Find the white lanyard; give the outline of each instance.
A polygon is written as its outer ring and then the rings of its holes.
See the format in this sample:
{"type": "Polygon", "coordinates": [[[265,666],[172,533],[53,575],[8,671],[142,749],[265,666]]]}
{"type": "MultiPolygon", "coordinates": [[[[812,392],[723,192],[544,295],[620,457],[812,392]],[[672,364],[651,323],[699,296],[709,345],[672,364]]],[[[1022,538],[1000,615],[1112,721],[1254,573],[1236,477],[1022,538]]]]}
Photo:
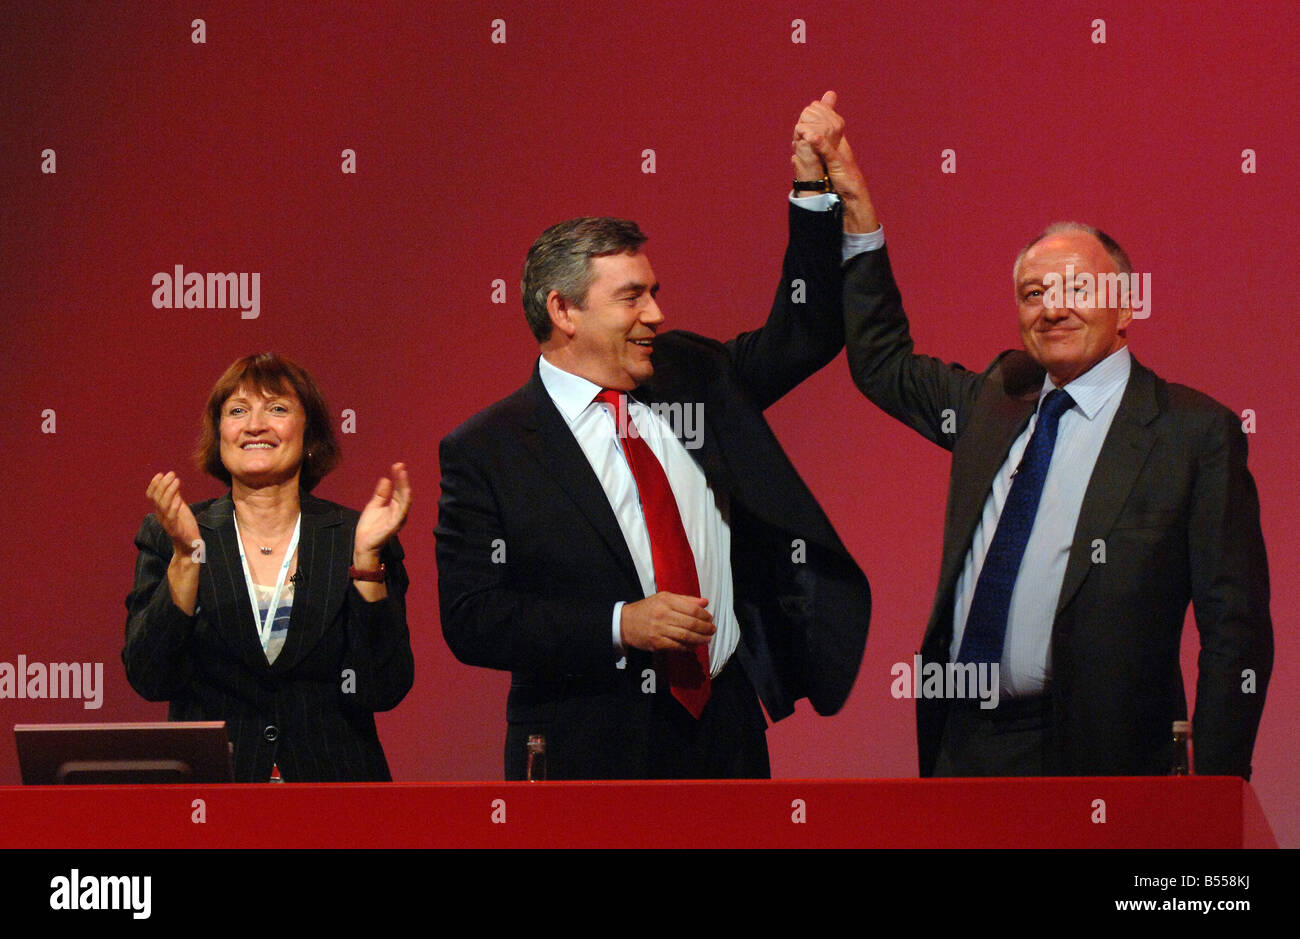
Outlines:
{"type": "Polygon", "coordinates": [[[301,519],[301,513],[299,513],[291,540],[287,548],[279,573],[272,598],[264,619],[259,617],[259,608],[256,589],[246,557],[237,519],[233,513],[239,553],[257,629],[263,650],[267,650],[275,615],[289,566],[299,542],[301,519]]]}

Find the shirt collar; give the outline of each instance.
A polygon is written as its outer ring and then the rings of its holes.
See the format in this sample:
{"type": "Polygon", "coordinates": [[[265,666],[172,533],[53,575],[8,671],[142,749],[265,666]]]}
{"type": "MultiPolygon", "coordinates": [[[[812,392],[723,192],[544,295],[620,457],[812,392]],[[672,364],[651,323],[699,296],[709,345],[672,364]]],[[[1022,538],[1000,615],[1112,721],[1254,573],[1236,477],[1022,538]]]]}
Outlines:
{"type": "MultiPolygon", "coordinates": [[[[1107,402],[1125,387],[1131,371],[1132,358],[1127,345],[1108,356],[1062,388],[1069,393],[1085,418],[1092,420],[1107,402]]],[[[1039,399],[1040,406],[1043,399],[1055,387],[1049,376],[1045,376],[1039,399]]]]}
{"type": "Polygon", "coordinates": [[[603,388],[589,380],[559,368],[541,356],[539,360],[539,374],[543,385],[570,428],[603,388]]]}

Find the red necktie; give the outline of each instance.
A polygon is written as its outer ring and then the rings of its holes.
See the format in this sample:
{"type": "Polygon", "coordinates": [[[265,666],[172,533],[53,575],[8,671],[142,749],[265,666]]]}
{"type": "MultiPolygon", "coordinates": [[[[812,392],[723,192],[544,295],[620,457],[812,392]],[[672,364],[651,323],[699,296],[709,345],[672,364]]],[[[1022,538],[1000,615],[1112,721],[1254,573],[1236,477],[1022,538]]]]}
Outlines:
{"type": "MultiPolygon", "coordinates": [[[[699,595],[699,584],[694,557],[685,532],[676,500],[662,466],[652,450],[636,430],[627,411],[626,396],[616,390],[604,389],[594,399],[612,408],[623,450],[637,486],[650,541],[657,590],[695,597],[699,595]]],[[[698,720],[710,696],[709,648],[706,643],[694,646],[694,652],[675,651],[663,654],[673,695],[698,720]]]]}

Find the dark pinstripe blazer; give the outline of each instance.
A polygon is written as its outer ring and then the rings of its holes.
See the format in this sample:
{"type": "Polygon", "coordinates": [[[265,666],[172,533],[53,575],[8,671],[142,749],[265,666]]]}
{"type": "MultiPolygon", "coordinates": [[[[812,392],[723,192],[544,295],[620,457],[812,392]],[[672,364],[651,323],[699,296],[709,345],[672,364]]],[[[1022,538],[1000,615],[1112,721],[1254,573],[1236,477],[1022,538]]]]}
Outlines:
{"type": "Polygon", "coordinates": [[[304,578],[297,586],[285,646],[273,665],[268,663],[257,637],[236,541],[230,493],[192,506],[206,546],[195,615],[188,616],[172,603],[166,576],[173,545],[154,514],[147,515],[135,539],[138,550],[134,587],[126,601],[128,612],[123,660],[129,682],[146,700],[170,702],[169,720],[224,720],[234,749],[235,779],[239,781],[267,781],[274,762],[288,781],[384,781],[392,779],[376,731],[373,712],[395,708],[413,684],[413,663],[403,597],[408,583],[399,542],[394,536],[382,552],[387,571],[387,598],[372,604],[363,600],[348,577],[358,512],[303,493],[298,569],[304,578]]]}

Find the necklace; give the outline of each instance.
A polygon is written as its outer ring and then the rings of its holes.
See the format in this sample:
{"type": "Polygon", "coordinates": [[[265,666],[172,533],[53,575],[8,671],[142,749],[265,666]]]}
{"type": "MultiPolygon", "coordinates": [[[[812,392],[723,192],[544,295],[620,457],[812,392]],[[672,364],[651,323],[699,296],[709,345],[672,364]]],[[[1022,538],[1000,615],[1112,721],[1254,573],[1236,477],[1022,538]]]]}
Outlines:
{"type": "Polygon", "coordinates": [[[264,556],[268,556],[272,554],[278,544],[283,543],[284,535],[270,545],[258,543],[257,547],[260,553],[264,556]]]}

